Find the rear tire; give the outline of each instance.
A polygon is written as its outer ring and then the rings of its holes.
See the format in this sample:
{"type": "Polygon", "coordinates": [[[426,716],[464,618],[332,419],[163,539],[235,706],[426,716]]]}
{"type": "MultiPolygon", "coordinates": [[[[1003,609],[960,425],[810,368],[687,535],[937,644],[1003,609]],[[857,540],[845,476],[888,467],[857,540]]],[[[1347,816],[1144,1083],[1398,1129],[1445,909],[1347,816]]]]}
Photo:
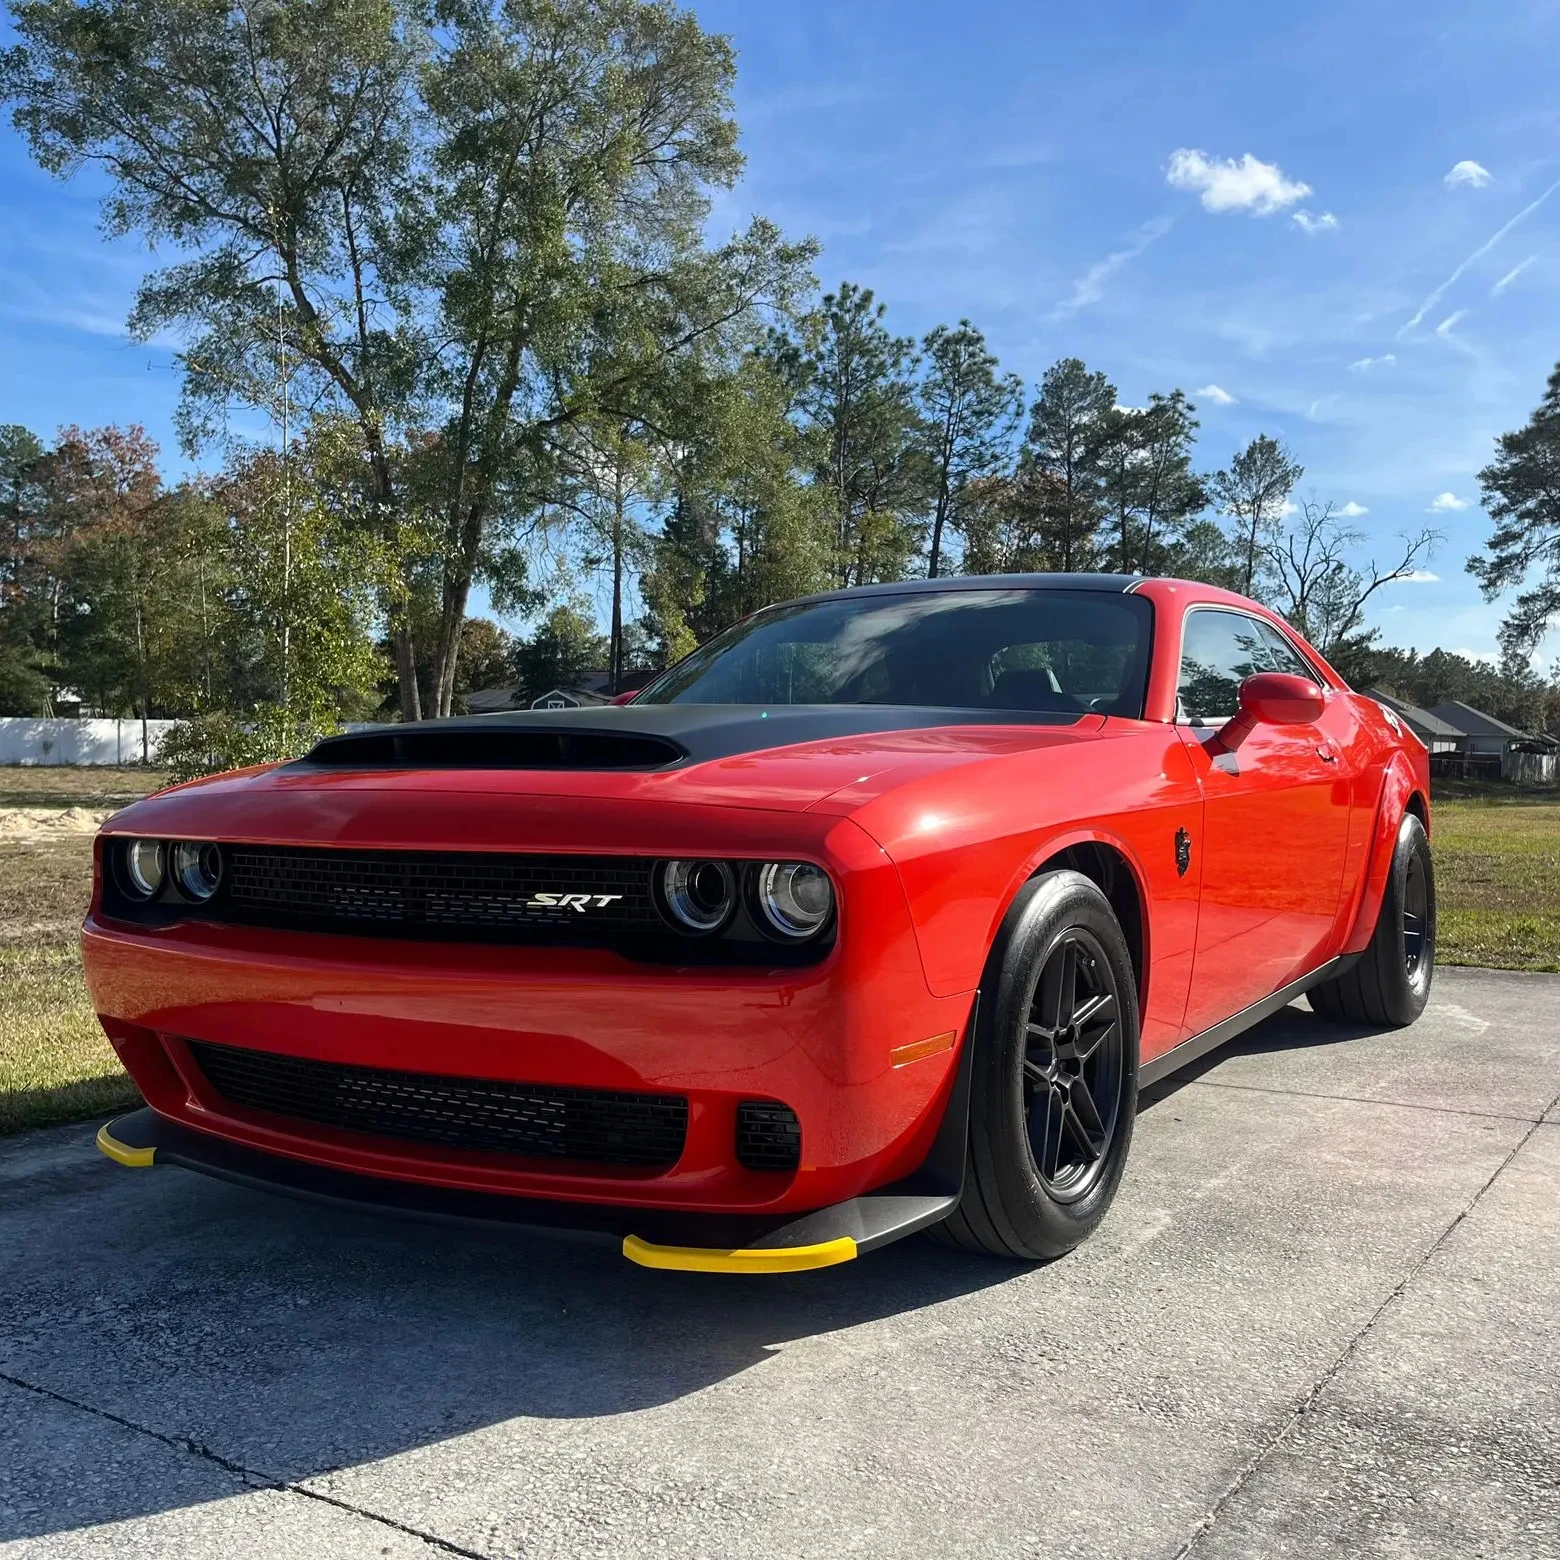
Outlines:
{"type": "Polygon", "coordinates": [[[965,1184],[958,1209],[933,1233],[944,1242],[1008,1258],[1036,1261],[1062,1256],[1094,1231],[1114,1198],[1127,1159],[1137,1103],[1138,1017],[1135,980],[1127,944],[1108,901],[1094,883],[1079,873],[1058,870],[1027,883],[1008,912],[983,977],[975,1032],[965,1184]]]}
{"type": "Polygon", "coordinates": [[[1370,943],[1350,969],[1307,993],[1314,1012],[1332,1021],[1383,1027],[1403,1027],[1416,1021],[1426,1005],[1433,977],[1436,940],[1436,901],[1433,863],[1427,836],[1419,819],[1409,812],[1400,825],[1384,896],[1370,943]]]}

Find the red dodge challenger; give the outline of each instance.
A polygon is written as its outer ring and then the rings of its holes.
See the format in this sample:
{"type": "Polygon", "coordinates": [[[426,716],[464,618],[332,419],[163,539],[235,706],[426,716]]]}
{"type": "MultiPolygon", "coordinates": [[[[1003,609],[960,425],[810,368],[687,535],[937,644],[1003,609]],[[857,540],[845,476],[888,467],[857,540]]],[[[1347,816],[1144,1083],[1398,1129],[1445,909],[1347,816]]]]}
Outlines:
{"type": "Polygon", "coordinates": [[[919,1230],[1010,1259],[1052,1259],[1091,1233],[1115,1196],[1129,1147],[1138,1092],[1305,993],[1320,1016],[1375,1027],[1413,1022],[1429,995],[1436,929],[1426,751],[1388,709],[1355,694],[1283,621],[1250,600],[1194,583],[1100,575],[1038,575],[911,582],[817,596],[757,612],[658,678],[628,705],[384,727],[327,739],[298,761],[187,784],[125,808],[103,828],[83,953],[96,1011],[149,1106],[104,1127],[98,1145],[121,1164],[177,1164],[242,1183],[354,1204],[614,1238],[632,1261],[655,1267],[767,1273],[830,1265],[919,1230]]]}

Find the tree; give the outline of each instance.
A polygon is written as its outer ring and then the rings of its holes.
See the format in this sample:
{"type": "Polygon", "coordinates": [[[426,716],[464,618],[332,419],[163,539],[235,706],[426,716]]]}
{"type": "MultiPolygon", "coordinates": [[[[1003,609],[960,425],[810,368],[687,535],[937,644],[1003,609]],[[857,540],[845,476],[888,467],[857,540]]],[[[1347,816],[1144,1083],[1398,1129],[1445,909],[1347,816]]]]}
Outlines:
{"type": "MultiPolygon", "coordinates": [[[[741,165],[730,108],[732,48],[670,4],[626,0],[446,0],[431,27],[406,0],[275,0],[263,7],[151,0],[22,0],[13,13],[20,42],[0,60],[0,85],[38,161],[62,176],[91,160],[109,175],[105,225],[185,254],[143,283],[131,321],[136,332],[184,331],[184,435],[192,445],[213,432],[231,401],[267,406],[295,364],[300,401],[350,419],[370,475],[371,501],[388,537],[400,534],[405,496],[392,451],[396,440],[429,430],[419,482],[441,525],[432,583],[439,599],[435,704],[450,708],[466,602],[494,525],[544,500],[558,432],[593,412],[620,419],[637,411],[650,383],[681,355],[729,345],[725,334],[765,302],[785,303],[804,275],[811,247],[788,245],[763,221],[716,251],[704,249],[708,191],[731,185],[741,165]]],[[[405,719],[421,714],[407,599],[419,585],[410,568],[385,592],[405,719]]]]}
{"type": "Polygon", "coordinates": [[[1070,358],[1059,361],[1046,371],[1031,409],[1022,465],[1042,481],[1029,483],[1029,490],[1040,500],[1038,518],[1048,567],[1068,571],[1092,568],[1096,562],[1097,532],[1104,513],[1103,459],[1106,440],[1112,431],[1117,392],[1103,373],[1090,372],[1081,360],[1070,358]]]}
{"type": "Polygon", "coordinates": [[[15,424],[0,427],[0,714],[32,715],[49,713],[51,688],[47,670],[48,621],[38,587],[35,550],[39,523],[46,506],[39,478],[45,455],[43,444],[27,428],[15,424]]]}
{"type": "Polygon", "coordinates": [[[796,410],[817,446],[816,479],[828,493],[834,532],[835,582],[842,587],[902,578],[919,548],[930,481],[915,403],[913,341],[892,336],[883,322],[886,310],[870,291],[847,282],[823,298],[820,310],[804,322],[791,364],[800,386],[796,410]]]}
{"type": "Polygon", "coordinates": [[[609,650],[607,639],[599,631],[591,615],[581,602],[553,607],[530,637],[519,642],[515,653],[515,670],[527,701],[557,687],[575,686],[585,674],[605,668],[609,650]]]}
{"type": "Polygon", "coordinates": [[[1266,597],[1348,680],[1370,675],[1375,631],[1363,628],[1364,607],[1380,588],[1414,573],[1429,557],[1442,535],[1429,527],[1404,537],[1397,563],[1386,566],[1371,558],[1361,569],[1349,558],[1364,542],[1363,534],[1340,521],[1331,501],[1318,501],[1314,496],[1303,501],[1297,518],[1264,545],[1272,585],[1266,597]]]}
{"type": "Polygon", "coordinates": [[[1266,545],[1270,545],[1290,494],[1304,472],[1281,443],[1266,435],[1260,435],[1234,457],[1229,467],[1216,473],[1208,483],[1210,494],[1223,512],[1235,522],[1233,540],[1241,563],[1237,590],[1249,596],[1253,594],[1266,545]]]}
{"type": "Polygon", "coordinates": [[[930,466],[935,496],[927,576],[937,578],[940,572],[945,528],[956,519],[975,484],[998,473],[1005,466],[1023,405],[1022,383],[1015,375],[997,377],[997,358],[988,350],[983,335],[965,319],[954,329],[938,325],[921,343],[924,372],[916,391],[922,421],[925,457],[930,466]]]}
{"type": "Polygon", "coordinates": [[[1113,408],[1102,422],[1099,461],[1104,505],[1114,520],[1115,537],[1102,553],[1119,573],[1165,573],[1188,529],[1207,505],[1205,484],[1190,470],[1197,421],[1183,391],[1176,389],[1168,395],[1153,393],[1146,409],[1113,408]]]}
{"type": "Polygon", "coordinates": [[[1551,373],[1543,399],[1523,428],[1499,436],[1496,459],[1478,474],[1485,507],[1494,523],[1487,553],[1470,559],[1468,569],[1475,575],[1487,600],[1532,581],[1516,598],[1502,626],[1502,649],[1519,655],[1534,649],[1552,621],[1560,614],[1560,365],[1551,373]]]}

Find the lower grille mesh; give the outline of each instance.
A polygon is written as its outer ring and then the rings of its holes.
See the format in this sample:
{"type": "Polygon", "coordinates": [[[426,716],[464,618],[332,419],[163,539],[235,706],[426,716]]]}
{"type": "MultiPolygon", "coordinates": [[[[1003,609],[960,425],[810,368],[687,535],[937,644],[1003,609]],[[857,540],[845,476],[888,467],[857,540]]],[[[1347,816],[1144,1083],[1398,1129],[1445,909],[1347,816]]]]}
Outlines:
{"type": "Polygon", "coordinates": [[[739,1163],[750,1170],[791,1172],[797,1170],[800,1160],[800,1125],[794,1110],[780,1102],[742,1101],[737,1108],[736,1152],[739,1163]]]}
{"type": "Polygon", "coordinates": [[[214,1089],[234,1104],[323,1125],[385,1137],[463,1149],[641,1167],[670,1167],[680,1157],[686,1135],[688,1108],[686,1097],[521,1084],[359,1067],[192,1041],[187,1047],[214,1089]]]}

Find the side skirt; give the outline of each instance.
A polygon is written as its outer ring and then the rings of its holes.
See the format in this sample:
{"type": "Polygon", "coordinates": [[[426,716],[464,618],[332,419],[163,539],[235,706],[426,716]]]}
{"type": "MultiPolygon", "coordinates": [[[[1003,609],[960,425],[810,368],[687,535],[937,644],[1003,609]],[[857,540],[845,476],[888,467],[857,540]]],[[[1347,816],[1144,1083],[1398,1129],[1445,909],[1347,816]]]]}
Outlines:
{"type": "Polygon", "coordinates": [[[1357,961],[1358,953],[1338,957],[1281,988],[1267,997],[1152,1060],[1139,1065],[1139,1089],[1145,1088],[1171,1075],[1276,1013],[1310,989],[1342,974],[1357,961]]]}

